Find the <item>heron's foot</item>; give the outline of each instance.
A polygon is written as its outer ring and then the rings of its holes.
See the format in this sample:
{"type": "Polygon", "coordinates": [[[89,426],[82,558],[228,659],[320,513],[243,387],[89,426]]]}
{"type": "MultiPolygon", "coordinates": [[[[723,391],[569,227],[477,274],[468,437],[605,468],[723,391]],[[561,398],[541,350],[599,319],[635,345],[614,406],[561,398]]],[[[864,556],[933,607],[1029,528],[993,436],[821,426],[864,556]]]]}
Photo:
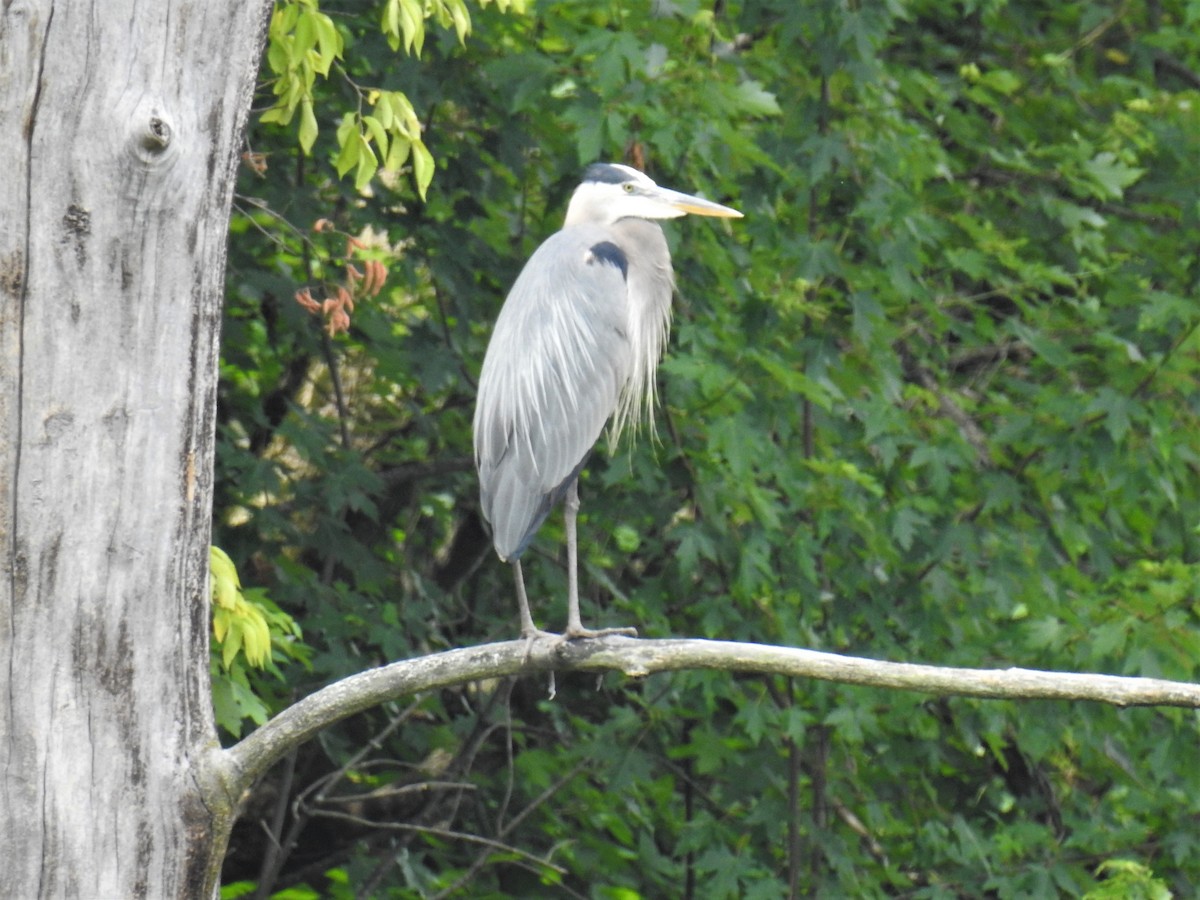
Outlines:
{"type": "Polygon", "coordinates": [[[598,629],[589,629],[577,624],[575,627],[570,626],[564,631],[562,638],[567,641],[582,639],[598,638],[617,635],[631,637],[637,637],[637,629],[630,627],[618,627],[598,629]]]}
{"type": "Polygon", "coordinates": [[[532,642],[541,639],[556,639],[560,636],[555,633],[534,628],[532,629],[523,629],[520,636],[522,640],[532,642]]]}
{"type": "Polygon", "coordinates": [[[560,641],[561,637],[556,634],[535,628],[531,629],[522,629],[521,639],[525,641],[525,646],[524,661],[528,662],[531,657],[533,646],[538,640],[560,641]]]}

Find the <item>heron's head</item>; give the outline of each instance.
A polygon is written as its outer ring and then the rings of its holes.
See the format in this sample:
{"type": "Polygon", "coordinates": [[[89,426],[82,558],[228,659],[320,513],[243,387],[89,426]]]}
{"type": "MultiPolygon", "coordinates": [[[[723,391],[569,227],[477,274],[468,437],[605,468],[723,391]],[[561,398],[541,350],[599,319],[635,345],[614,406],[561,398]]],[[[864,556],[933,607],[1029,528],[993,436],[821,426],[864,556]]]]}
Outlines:
{"type": "Polygon", "coordinates": [[[586,223],[609,225],[623,218],[667,219],[692,214],[705,216],[738,218],[743,215],[738,211],[701,198],[659,186],[646,175],[633,168],[621,164],[597,163],[587,168],[583,180],[572,196],[564,223],[568,226],[586,223]]]}

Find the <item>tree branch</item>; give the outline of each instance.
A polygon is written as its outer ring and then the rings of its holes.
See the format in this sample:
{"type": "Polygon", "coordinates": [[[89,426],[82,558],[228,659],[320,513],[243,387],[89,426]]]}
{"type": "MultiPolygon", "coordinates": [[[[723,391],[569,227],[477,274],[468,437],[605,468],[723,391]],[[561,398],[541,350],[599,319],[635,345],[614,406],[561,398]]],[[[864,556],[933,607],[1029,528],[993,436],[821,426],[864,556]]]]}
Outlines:
{"type": "Polygon", "coordinates": [[[1172,706],[1200,708],[1200,685],[1159,679],[1021,669],[972,669],[890,662],[780,646],[690,639],[651,640],[616,637],[569,642],[553,639],[521,640],[453,650],[398,662],[345,678],[297,702],[231,748],[221,752],[215,764],[231,798],[237,798],[285,754],[335,722],[386,701],[420,692],[484,679],[552,671],[618,671],[635,678],[660,672],[699,669],[773,674],[937,694],[988,698],[1086,700],[1121,706],[1172,706]]]}

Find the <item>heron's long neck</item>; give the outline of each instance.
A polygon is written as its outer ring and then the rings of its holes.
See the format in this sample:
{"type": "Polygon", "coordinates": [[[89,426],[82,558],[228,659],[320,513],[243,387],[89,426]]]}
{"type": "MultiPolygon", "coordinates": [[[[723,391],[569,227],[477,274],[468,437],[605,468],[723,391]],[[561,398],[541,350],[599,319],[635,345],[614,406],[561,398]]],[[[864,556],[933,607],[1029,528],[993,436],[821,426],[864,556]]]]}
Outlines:
{"type": "Polygon", "coordinates": [[[568,228],[586,224],[603,225],[608,224],[598,210],[596,203],[592,202],[592,197],[579,188],[572,197],[565,215],[563,227],[568,228]]]}
{"type": "Polygon", "coordinates": [[[613,202],[613,197],[609,190],[612,185],[599,185],[585,182],[577,187],[569,201],[564,221],[564,229],[581,225],[595,225],[605,227],[613,227],[617,220],[614,216],[619,215],[617,206],[613,202]]]}
{"type": "Polygon", "coordinates": [[[613,422],[614,438],[627,424],[639,422],[643,415],[652,415],[656,394],[656,369],[669,335],[672,297],[674,282],[668,245],[661,228],[651,221],[631,218],[618,221],[612,228],[619,245],[628,257],[628,337],[632,351],[632,363],[628,378],[622,390],[613,422]]]}

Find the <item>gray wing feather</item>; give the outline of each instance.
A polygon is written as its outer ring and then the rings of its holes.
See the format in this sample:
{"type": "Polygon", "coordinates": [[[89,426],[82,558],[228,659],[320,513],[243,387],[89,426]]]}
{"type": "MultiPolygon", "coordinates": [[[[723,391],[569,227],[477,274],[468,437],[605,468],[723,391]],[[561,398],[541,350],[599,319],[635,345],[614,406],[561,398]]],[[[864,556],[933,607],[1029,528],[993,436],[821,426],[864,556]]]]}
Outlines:
{"type": "Polygon", "coordinates": [[[613,244],[597,255],[590,248],[611,239],[611,232],[599,226],[581,226],[556,233],[538,248],[518,277],[499,315],[483,364],[474,422],[476,463],[479,470],[483,515],[492,525],[495,548],[502,559],[517,559],[577,473],[614,410],[631,371],[632,357],[628,336],[629,305],[623,268],[611,257],[613,244]]]}

